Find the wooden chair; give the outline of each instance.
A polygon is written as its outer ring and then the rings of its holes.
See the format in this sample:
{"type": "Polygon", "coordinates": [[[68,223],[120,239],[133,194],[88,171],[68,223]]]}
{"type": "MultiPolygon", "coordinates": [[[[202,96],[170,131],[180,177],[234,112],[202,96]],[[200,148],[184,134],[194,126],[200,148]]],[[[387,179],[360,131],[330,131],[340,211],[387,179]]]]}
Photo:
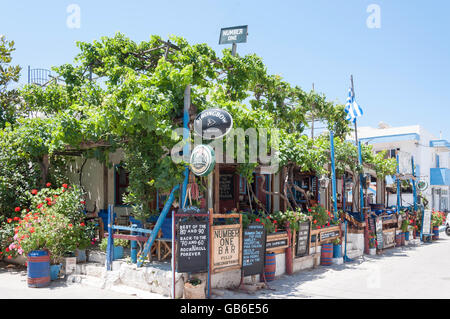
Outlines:
{"type": "Polygon", "coordinates": [[[157,245],[157,252],[158,260],[160,261],[165,259],[171,255],[172,253],[172,239],[170,238],[164,238],[162,237],[162,233],[161,229],[158,233],[158,236],[155,241],[157,245]]]}

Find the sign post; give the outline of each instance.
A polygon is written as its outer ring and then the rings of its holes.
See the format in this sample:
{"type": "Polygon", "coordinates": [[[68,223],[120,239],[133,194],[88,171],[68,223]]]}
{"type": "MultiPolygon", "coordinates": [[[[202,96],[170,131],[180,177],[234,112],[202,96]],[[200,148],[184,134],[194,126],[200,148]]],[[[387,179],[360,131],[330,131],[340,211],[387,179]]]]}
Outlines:
{"type": "Polygon", "coordinates": [[[248,32],[248,28],[247,24],[242,26],[238,26],[232,27],[222,28],[220,32],[219,44],[232,44],[232,55],[235,56],[236,54],[237,43],[246,43],[247,41],[248,32]]]}

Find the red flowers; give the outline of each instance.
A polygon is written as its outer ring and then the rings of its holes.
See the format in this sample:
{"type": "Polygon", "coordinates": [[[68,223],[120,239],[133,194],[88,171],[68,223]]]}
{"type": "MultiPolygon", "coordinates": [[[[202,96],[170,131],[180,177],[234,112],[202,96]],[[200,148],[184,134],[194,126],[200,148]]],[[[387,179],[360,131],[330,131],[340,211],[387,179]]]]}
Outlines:
{"type": "Polygon", "coordinates": [[[29,231],[31,232],[29,233],[34,233],[35,232],[35,228],[34,227],[30,227],[29,231]]]}
{"type": "Polygon", "coordinates": [[[36,195],[38,192],[38,190],[36,189],[34,189],[30,192],[34,195],[36,195]]]}
{"type": "Polygon", "coordinates": [[[8,218],[7,221],[7,223],[11,223],[13,220],[10,218],[8,218]]]}
{"type": "Polygon", "coordinates": [[[79,202],[84,205],[85,204],[87,203],[84,201],[79,202]]]}
{"type": "Polygon", "coordinates": [[[66,189],[68,188],[68,184],[62,184],[62,187],[66,189]]]}
{"type": "Polygon", "coordinates": [[[20,218],[16,216],[15,218],[14,216],[14,221],[19,221],[20,219],[20,218]]]}
{"type": "Polygon", "coordinates": [[[39,209],[43,207],[43,205],[45,204],[41,203],[39,204],[38,204],[37,208],[39,209]]]}
{"type": "Polygon", "coordinates": [[[260,219],[258,218],[254,221],[259,222],[260,222],[260,219]]]}
{"type": "Polygon", "coordinates": [[[72,228],[74,226],[72,224],[68,224],[69,228],[72,228]]]}
{"type": "Polygon", "coordinates": [[[15,210],[15,212],[20,212],[21,208],[20,210],[20,207],[16,207],[15,210]]]}
{"type": "Polygon", "coordinates": [[[51,183],[47,183],[46,186],[46,187],[50,187],[51,185],[51,183]]]}

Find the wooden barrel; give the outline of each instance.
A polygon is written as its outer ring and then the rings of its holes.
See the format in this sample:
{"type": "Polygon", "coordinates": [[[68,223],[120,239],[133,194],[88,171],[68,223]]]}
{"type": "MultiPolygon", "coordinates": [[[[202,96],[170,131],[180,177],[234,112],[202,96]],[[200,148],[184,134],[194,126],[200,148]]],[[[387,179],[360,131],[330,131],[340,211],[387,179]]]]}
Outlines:
{"type": "Polygon", "coordinates": [[[327,266],[332,264],[333,250],[333,245],[332,243],[328,243],[326,244],[322,244],[321,247],[321,265],[327,266]]]}
{"type": "Polygon", "coordinates": [[[434,240],[438,240],[439,238],[439,226],[433,226],[433,235],[432,239],[434,240]]]}
{"type": "Polygon", "coordinates": [[[28,287],[36,288],[45,287],[49,285],[50,281],[50,259],[49,255],[47,251],[37,250],[39,251],[32,251],[28,254],[27,259],[27,279],[28,287]]]}
{"type": "Polygon", "coordinates": [[[276,263],[276,254],[274,253],[266,253],[265,262],[265,278],[267,282],[272,281],[275,279],[276,263]]]}
{"type": "Polygon", "coordinates": [[[405,233],[403,232],[399,235],[401,235],[401,245],[404,246],[405,244],[405,233]]]}

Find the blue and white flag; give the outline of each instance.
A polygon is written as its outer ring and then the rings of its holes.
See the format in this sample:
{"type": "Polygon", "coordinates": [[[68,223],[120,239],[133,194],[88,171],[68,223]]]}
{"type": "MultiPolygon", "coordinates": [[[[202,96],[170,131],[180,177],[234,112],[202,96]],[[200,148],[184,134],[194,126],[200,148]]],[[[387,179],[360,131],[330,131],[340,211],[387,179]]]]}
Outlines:
{"type": "Polygon", "coordinates": [[[346,120],[350,120],[353,123],[355,123],[357,117],[359,117],[363,115],[363,111],[362,109],[357,103],[354,98],[354,96],[351,88],[350,87],[345,110],[347,114],[346,120]]]}

